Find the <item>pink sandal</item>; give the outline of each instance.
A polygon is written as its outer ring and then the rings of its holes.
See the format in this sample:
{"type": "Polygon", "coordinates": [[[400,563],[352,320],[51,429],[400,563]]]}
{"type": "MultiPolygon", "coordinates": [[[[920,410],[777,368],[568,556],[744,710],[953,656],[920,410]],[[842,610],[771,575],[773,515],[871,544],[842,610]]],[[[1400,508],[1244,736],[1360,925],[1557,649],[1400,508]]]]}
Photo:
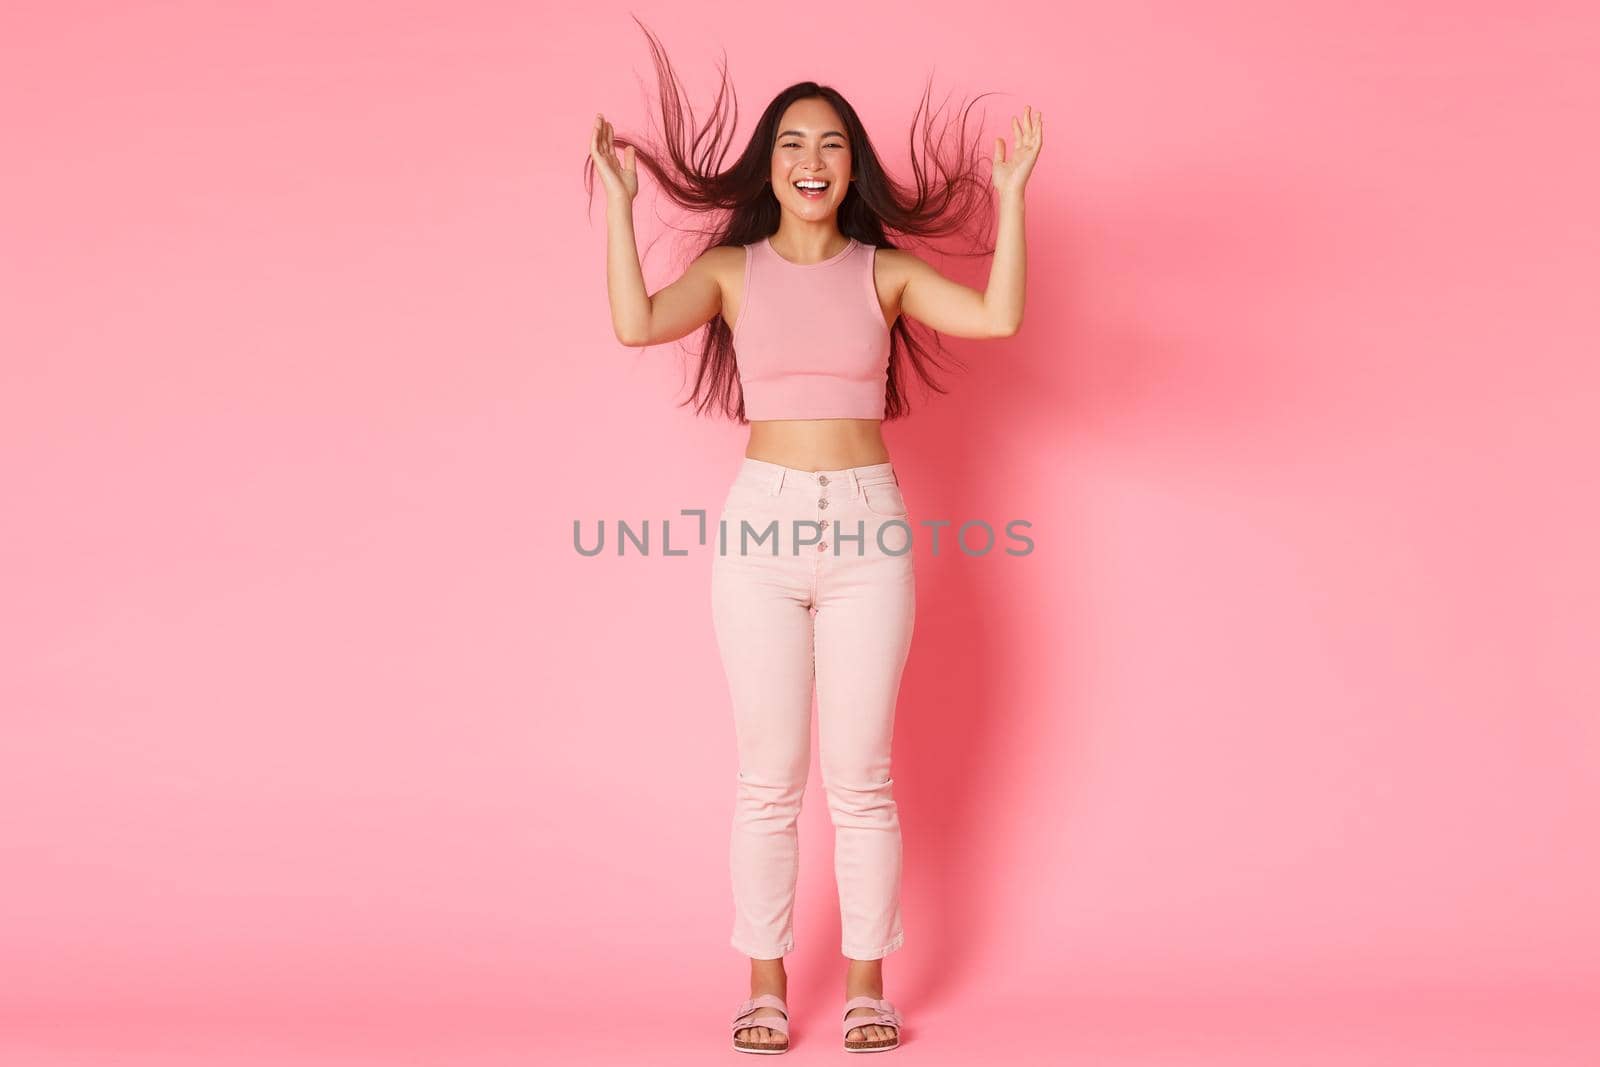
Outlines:
{"type": "Polygon", "coordinates": [[[732,1048],[737,1051],[762,1054],[776,1054],[786,1052],[789,1046],[788,1011],[784,1000],[776,994],[765,993],[746,1000],[740,1004],[732,1021],[733,1036],[732,1048]],[[781,1033],[784,1039],[782,1043],[770,1041],[763,1042],[740,1039],[737,1035],[738,1030],[752,1027],[766,1027],[781,1033]],[[756,1017],[752,1014],[761,1007],[772,1007],[782,1012],[783,1016],[764,1016],[756,1017]]]}
{"type": "Polygon", "coordinates": [[[863,995],[851,998],[845,1004],[844,1032],[846,1036],[844,1047],[847,1052],[868,1052],[883,1051],[897,1047],[899,1043],[901,1020],[899,1015],[888,1000],[863,995]],[[894,1036],[886,1039],[866,1039],[851,1041],[847,1036],[852,1029],[874,1025],[894,1027],[894,1036]],[[849,1012],[861,1006],[876,1009],[876,1015],[848,1016],[849,1012]]]}

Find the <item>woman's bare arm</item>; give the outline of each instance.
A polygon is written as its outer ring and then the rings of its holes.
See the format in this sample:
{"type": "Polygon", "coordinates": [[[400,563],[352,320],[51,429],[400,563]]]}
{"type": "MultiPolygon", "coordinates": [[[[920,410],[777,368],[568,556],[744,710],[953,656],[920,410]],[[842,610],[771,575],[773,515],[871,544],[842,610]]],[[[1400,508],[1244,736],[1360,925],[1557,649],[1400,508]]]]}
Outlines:
{"type": "Polygon", "coordinates": [[[1006,160],[1004,140],[998,138],[993,177],[999,196],[997,240],[987,287],[983,293],[942,276],[934,267],[910,253],[903,253],[900,264],[907,278],[901,294],[902,312],[942,333],[965,338],[1004,338],[1016,334],[1023,317],[1026,275],[1024,188],[1042,143],[1042,116],[1032,111],[1026,107],[1022,121],[1012,118],[1017,145],[1013,158],[1006,160]]]}
{"type": "Polygon", "coordinates": [[[676,340],[702,326],[721,310],[721,291],[713,267],[717,253],[727,254],[728,248],[713,248],[698,256],[678,279],[652,295],[647,295],[637,251],[631,216],[631,204],[618,203],[608,206],[608,238],[607,273],[614,328],[618,340],[631,347],[646,347],[676,340]]]}
{"type": "Polygon", "coordinates": [[[625,335],[619,332],[619,339],[629,346],[647,347],[679,339],[704,325],[722,309],[722,291],[715,272],[716,255],[729,255],[731,249],[719,247],[707,250],[694,260],[679,278],[645,300],[646,308],[642,328],[625,335]]]}
{"type": "Polygon", "coordinates": [[[614,332],[623,345],[642,347],[679,339],[709,321],[721,308],[721,290],[714,270],[716,254],[728,254],[724,249],[711,249],[697,258],[679,279],[652,296],[647,293],[640,263],[631,210],[639,186],[632,145],[626,147],[621,158],[615,153],[611,125],[597,114],[590,150],[607,192],[607,282],[614,332]]]}
{"type": "Polygon", "coordinates": [[[1020,194],[1001,197],[998,234],[987,287],[984,293],[943,276],[935,267],[907,251],[899,256],[906,279],[900,300],[903,313],[933,329],[953,337],[984,339],[1010,337],[1018,331],[1023,315],[1026,264],[1022,198],[1020,194]]]}
{"type": "Polygon", "coordinates": [[[640,265],[632,217],[632,200],[607,196],[607,285],[614,331],[619,341],[628,345],[639,344],[648,331],[651,308],[640,265]]]}

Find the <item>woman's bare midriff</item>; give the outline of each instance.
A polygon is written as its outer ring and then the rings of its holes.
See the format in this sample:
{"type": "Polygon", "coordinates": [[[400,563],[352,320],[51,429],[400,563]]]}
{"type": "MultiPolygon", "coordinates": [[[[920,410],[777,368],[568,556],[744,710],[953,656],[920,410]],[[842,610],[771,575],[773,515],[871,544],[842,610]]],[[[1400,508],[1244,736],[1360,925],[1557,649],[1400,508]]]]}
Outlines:
{"type": "Polygon", "coordinates": [[[881,432],[881,419],[785,419],[749,422],[750,433],[745,456],[803,471],[838,470],[889,462],[889,454],[881,432]]]}

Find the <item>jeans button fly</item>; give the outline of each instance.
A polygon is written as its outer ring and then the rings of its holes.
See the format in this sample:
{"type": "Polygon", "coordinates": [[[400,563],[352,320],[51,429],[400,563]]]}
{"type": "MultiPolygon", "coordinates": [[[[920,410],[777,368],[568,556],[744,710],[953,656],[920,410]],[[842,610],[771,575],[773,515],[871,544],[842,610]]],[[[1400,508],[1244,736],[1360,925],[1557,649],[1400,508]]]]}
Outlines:
{"type": "Polygon", "coordinates": [[[818,504],[819,507],[824,508],[828,507],[828,500],[825,498],[820,498],[818,504]]]}
{"type": "Polygon", "coordinates": [[[819,475],[819,484],[825,486],[828,484],[829,480],[826,475],[819,475]]]}

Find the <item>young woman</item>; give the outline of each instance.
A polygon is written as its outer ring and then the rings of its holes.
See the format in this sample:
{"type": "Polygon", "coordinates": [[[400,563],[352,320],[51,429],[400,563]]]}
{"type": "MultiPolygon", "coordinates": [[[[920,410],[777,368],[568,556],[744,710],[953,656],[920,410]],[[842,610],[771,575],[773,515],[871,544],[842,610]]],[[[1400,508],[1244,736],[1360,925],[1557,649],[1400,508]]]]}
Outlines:
{"type": "MultiPolygon", "coordinates": [[[[900,829],[890,773],[890,746],[897,693],[912,634],[915,596],[907,505],[881,432],[881,422],[906,414],[905,369],[937,388],[904,319],[962,338],[1007,338],[1020,328],[1024,302],[1024,187],[1042,146],[1042,117],[1029,107],[1012,120],[1013,148],[997,137],[988,183],[969,152],[929,183],[920,164],[914,193],[888,179],[855,111],[837,91],[808,80],[786,88],[768,105],[738,162],[719,172],[700,131],[683,130],[675,77],[658,42],[650,37],[664,91],[667,162],[616,135],[602,114],[595,119],[586,173],[600,175],[608,201],[608,286],[615,335],[627,346],[656,346],[708,326],[693,397],[750,426],[748,444],[722,511],[725,544],[712,563],[713,622],[733,701],[739,766],[730,853],[735,914],[731,944],[751,959],[750,994],[732,1018],[735,1050],[778,1053],[789,1047],[784,957],[792,948],[798,845],[796,826],[809,767],[810,708],[815,684],[824,785],[833,826],[845,973],[844,1046],[849,1051],[880,1051],[898,1046],[901,1019],[885,996],[881,958],[902,946],[900,829]],[[642,161],[677,203],[723,214],[708,246],[668,287],[646,293],[633,229],[632,202],[639,188],[636,161],[642,161]],[[998,234],[987,288],[982,293],[946,278],[924,260],[889,243],[886,228],[917,237],[952,233],[990,209],[990,181],[998,201],[998,234]]],[[[707,130],[721,134],[720,95],[707,130]]]]}

